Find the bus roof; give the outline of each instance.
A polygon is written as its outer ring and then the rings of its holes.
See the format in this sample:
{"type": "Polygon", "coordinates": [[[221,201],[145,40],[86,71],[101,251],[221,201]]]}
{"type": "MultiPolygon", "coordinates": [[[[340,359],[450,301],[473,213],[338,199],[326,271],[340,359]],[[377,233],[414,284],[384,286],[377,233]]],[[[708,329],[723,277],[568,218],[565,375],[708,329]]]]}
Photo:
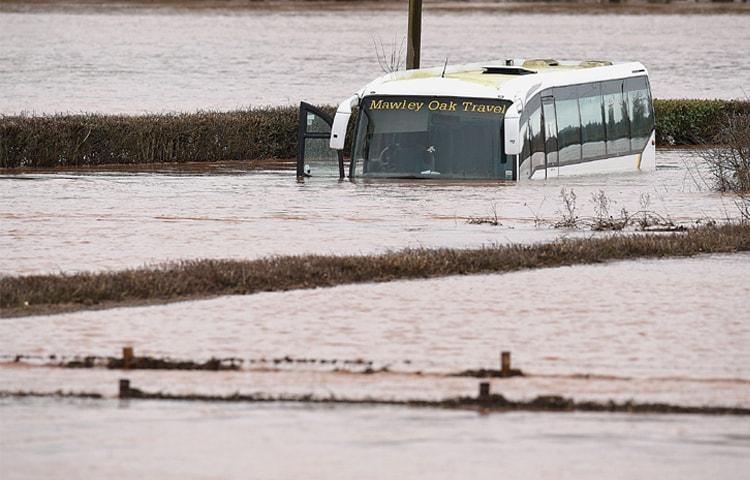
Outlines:
{"type": "Polygon", "coordinates": [[[639,62],[585,61],[559,61],[551,59],[509,59],[393,72],[376,79],[357,93],[360,98],[369,95],[420,95],[453,96],[487,98],[526,99],[528,95],[539,89],[559,85],[568,85],[592,81],[625,78],[637,75],[647,75],[646,68],[639,62]]]}

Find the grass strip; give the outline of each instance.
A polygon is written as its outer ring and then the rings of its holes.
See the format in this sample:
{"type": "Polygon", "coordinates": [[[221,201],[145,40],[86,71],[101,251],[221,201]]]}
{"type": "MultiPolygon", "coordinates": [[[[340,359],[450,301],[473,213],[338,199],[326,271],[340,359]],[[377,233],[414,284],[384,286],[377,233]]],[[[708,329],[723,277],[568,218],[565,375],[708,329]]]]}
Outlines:
{"type": "Polygon", "coordinates": [[[155,303],[163,303],[224,295],[235,295],[325,287],[347,284],[433,278],[454,275],[485,274],[642,258],[680,257],[708,253],[730,253],[750,250],[750,222],[741,222],[700,227],[681,232],[636,235],[615,234],[604,237],[577,239],[560,239],[554,242],[529,245],[495,245],[472,249],[413,249],[370,256],[336,256],[314,255],[281,256],[255,260],[187,260],[149,267],[110,272],[13,276],[0,277],[0,316],[7,317],[44,314],[78,310],[155,303]]]}

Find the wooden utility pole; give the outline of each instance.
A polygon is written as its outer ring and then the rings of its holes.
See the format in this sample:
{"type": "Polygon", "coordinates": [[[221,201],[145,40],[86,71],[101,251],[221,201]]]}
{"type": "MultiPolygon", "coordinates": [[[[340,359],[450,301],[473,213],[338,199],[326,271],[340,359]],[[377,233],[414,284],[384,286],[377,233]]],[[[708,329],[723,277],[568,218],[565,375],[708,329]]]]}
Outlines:
{"type": "Polygon", "coordinates": [[[422,0],[409,0],[408,36],[407,43],[407,50],[406,69],[418,69],[420,65],[421,33],[422,0]]]}

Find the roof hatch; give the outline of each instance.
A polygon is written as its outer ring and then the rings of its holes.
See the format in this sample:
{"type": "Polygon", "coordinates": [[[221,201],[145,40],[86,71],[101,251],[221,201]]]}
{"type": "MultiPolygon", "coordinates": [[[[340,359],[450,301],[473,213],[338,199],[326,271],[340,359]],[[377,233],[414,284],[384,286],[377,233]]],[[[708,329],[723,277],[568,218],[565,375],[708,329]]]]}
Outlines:
{"type": "Polygon", "coordinates": [[[524,67],[499,65],[492,65],[488,66],[483,66],[483,74],[496,74],[517,75],[521,75],[536,74],[537,72],[524,67]]]}

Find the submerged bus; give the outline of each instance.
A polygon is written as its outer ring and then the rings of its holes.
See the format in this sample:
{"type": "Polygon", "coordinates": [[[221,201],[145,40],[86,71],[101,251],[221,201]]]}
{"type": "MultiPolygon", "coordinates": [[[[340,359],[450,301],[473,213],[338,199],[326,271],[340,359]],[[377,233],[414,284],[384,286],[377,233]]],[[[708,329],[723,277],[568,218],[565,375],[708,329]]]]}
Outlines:
{"type": "Polygon", "coordinates": [[[340,105],[333,119],[313,106],[301,103],[297,173],[300,177],[329,175],[356,178],[436,178],[516,181],[526,179],[544,179],[577,174],[650,170],[655,169],[655,141],[654,114],[647,70],[640,62],[560,61],[549,59],[513,59],[506,60],[394,72],[376,79],[340,105]],[[357,114],[349,162],[345,165],[343,153],[352,112],[357,114]]]}

